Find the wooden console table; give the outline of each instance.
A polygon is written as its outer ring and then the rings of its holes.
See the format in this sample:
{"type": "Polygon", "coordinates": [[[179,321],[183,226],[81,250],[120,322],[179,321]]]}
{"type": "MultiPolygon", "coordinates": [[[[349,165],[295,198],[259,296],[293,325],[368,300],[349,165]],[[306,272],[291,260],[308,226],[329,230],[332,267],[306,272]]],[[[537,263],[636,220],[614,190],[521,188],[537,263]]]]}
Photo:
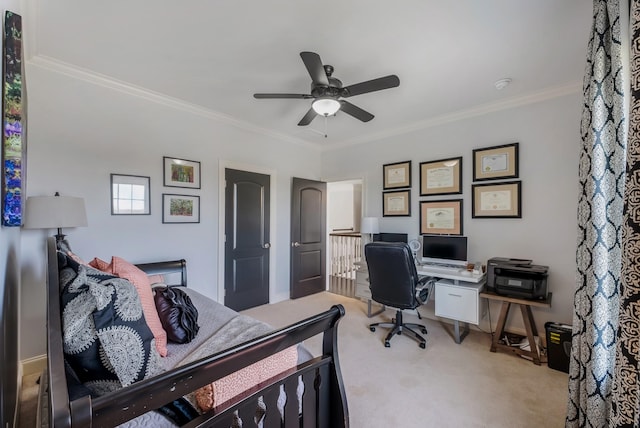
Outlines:
{"type": "Polygon", "coordinates": [[[531,306],[551,308],[552,293],[548,293],[546,300],[530,300],[499,295],[493,292],[486,291],[480,293],[480,297],[503,302],[502,306],[495,333],[494,333],[490,350],[492,352],[499,350],[507,351],[519,355],[523,355],[531,358],[534,364],[541,365],[540,357],[534,337],[538,335],[537,328],[532,315],[531,306]],[[528,351],[520,348],[499,343],[504,334],[505,325],[511,304],[518,304],[520,307],[529,343],[530,350],[528,351]]]}

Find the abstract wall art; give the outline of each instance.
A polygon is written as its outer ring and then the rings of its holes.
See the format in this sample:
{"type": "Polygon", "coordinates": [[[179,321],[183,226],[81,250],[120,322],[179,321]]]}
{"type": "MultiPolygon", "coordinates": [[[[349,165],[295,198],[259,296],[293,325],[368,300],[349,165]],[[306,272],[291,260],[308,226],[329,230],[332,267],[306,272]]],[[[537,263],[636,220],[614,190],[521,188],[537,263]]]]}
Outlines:
{"type": "Polygon", "coordinates": [[[3,57],[4,61],[3,98],[3,161],[4,169],[2,203],[2,225],[7,226],[21,226],[22,222],[25,173],[26,144],[25,135],[25,117],[23,107],[22,39],[22,24],[20,15],[8,11],[5,13],[4,30],[3,57]]]}

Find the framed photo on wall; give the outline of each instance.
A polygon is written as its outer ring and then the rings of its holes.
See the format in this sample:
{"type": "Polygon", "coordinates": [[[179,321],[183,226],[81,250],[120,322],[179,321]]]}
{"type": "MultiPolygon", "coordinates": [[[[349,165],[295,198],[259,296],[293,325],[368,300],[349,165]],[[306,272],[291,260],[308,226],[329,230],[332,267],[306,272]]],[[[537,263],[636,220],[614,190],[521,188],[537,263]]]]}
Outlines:
{"type": "Polygon", "coordinates": [[[150,215],[150,177],[146,176],[127,175],[119,174],[111,174],[111,215],[150,215]]]}
{"type": "Polygon", "coordinates": [[[462,157],[455,157],[453,158],[443,159],[420,163],[420,195],[425,196],[455,194],[462,194],[462,157]]]}
{"type": "Polygon", "coordinates": [[[410,200],[410,190],[404,190],[400,191],[383,192],[383,216],[411,216],[410,209],[411,205],[410,200]]]}
{"type": "Polygon", "coordinates": [[[383,165],[383,190],[411,187],[411,161],[403,161],[405,162],[400,162],[383,165]]]}
{"type": "Polygon", "coordinates": [[[168,194],[163,194],[163,223],[200,223],[200,200],[199,196],[168,194]]]}
{"type": "Polygon", "coordinates": [[[472,185],[472,218],[522,218],[521,205],[521,181],[511,181],[511,182],[476,184],[472,185]]]}
{"type": "Polygon", "coordinates": [[[459,235],[463,234],[463,199],[455,199],[457,200],[435,201],[420,201],[420,234],[432,234],[459,235]]]}
{"type": "Polygon", "coordinates": [[[519,174],[519,143],[515,143],[473,150],[473,181],[477,181],[497,179],[518,178],[519,174]]]}
{"type": "Polygon", "coordinates": [[[163,157],[164,162],[163,164],[164,186],[167,187],[179,187],[200,189],[201,185],[200,183],[201,177],[200,166],[200,162],[181,159],[168,157],[163,157]]]}

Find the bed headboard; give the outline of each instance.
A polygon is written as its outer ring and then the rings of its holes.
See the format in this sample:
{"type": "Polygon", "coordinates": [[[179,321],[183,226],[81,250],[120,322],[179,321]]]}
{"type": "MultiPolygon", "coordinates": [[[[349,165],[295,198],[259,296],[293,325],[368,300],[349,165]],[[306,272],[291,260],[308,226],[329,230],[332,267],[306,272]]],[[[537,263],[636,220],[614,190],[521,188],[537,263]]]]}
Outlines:
{"type": "Polygon", "coordinates": [[[187,281],[186,260],[181,259],[179,260],[158,262],[138,264],[135,265],[149,275],[163,275],[174,274],[176,273],[180,275],[180,284],[166,284],[169,285],[177,285],[187,287],[187,281]]]}

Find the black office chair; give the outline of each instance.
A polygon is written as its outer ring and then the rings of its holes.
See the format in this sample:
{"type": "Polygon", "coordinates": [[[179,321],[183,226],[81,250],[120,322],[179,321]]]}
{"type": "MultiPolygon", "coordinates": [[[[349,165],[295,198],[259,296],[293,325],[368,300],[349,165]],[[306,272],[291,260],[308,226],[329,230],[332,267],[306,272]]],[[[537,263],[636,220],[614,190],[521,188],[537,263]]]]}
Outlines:
{"type": "Polygon", "coordinates": [[[415,309],[428,301],[433,285],[429,277],[418,277],[414,259],[409,246],[405,243],[373,242],[365,246],[365,256],[368,268],[370,289],[374,301],[397,309],[396,316],[391,323],[372,323],[369,327],[373,333],[377,327],[392,328],[384,340],[385,347],[390,347],[390,340],[395,335],[409,332],[419,343],[420,348],[426,348],[426,340],[411,328],[419,328],[423,334],[428,334],[425,325],[410,323],[404,323],[402,309],[415,309]]]}

